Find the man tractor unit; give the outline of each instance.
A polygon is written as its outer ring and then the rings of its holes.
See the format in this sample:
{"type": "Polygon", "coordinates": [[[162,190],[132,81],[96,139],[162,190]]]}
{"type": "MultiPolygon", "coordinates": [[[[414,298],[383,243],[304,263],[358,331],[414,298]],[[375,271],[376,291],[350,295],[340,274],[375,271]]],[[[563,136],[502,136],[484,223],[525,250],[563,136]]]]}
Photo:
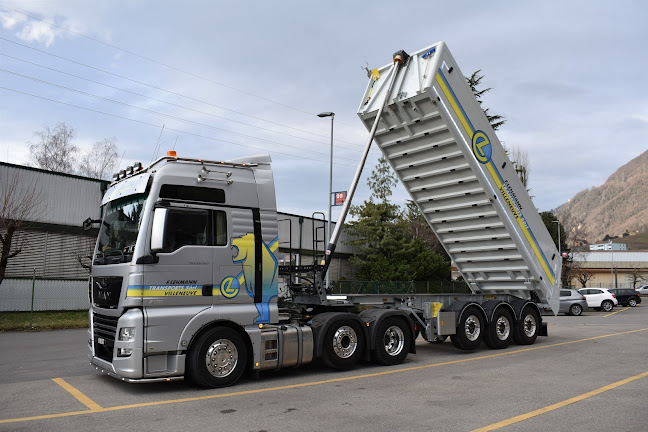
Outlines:
{"type": "Polygon", "coordinates": [[[139,163],[117,174],[102,200],[103,219],[83,224],[100,223],[90,280],[89,360],[99,370],[127,382],[171,381],[185,378],[202,387],[232,386],[244,373],[295,367],[318,360],[333,368],[347,369],[364,360],[394,366],[414,352],[418,333],[430,342],[450,337],[457,349],[474,350],[483,342],[492,349],[502,349],[513,343],[530,344],[546,332],[538,304],[558,312],[561,260],[552,240],[504,150],[443,41],[414,53],[397,52],[390,64],[373,70],[357,113],[371,133],[323,260],[312,265],[278,265],[278,222],[270,156],[255,156],[222,162],[177,157],[173,153],[144,168],[139,163]],[[371,145],[374,140],[472,290],[470,294],[329,295],[323,282],[371,145]],[[288,280],[286,298],[278,299],[278,277],[288,280]]]}

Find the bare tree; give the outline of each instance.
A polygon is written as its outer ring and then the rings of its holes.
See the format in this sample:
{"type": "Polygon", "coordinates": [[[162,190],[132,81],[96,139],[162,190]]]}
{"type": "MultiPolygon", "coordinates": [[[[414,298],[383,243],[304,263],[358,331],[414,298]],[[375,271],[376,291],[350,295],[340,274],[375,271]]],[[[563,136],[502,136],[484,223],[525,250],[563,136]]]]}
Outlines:
{"type": "Polygon", "coordinates": [[[530,164],[528,155],[527,151],[516,146],[513,146],[511,152],[510,157],[517,173],[524,187],[528,190],[528,181],[530,168],[530,164]]]}
{"type": "Polygon", "coordinates": [[[25,246],[24,241],[15,242],[14,236],[19,231],[29,227],[32,222],[40,217],[45,211],[44,194],[35,179],[29,180],[21,178],[18,173],[10,177],[7,169],[7,177],[0,179],[2,185],[0,209],[0,244],[2,248],[0,252],[0,285],[4,278],[9,260],[20,254],[25,246]]]}
{"type": "Polygon", "coordinates": [[[109,179],[117,165],[119,156],[116,143],[116,137],[106,138],[94,144],[91,150],[82,156],[79,168],[79,173],[85,176],[100,179],[109,179]]]}
{"type": "Polygon", "coordinates": [[[37,167],[57,172],[71,173],[74,172],[76,161],[76,154],[79,148],[72,143],[76,136],[77,130],[63,122],[59,122],[52,130],[47,126],[41,131],[33,133],[38,138],[38,142],[34,143],[30,143],[30,148],[31,158],[37,167]]]}
{"type": "Polygon", "coordinates": [[[626,276],[630,283],[633,289],[637,289],[637,284],[642,284],[648,281],[648,274],[645,269],[637,268],[633,268],[627,271],[626,276]]]}

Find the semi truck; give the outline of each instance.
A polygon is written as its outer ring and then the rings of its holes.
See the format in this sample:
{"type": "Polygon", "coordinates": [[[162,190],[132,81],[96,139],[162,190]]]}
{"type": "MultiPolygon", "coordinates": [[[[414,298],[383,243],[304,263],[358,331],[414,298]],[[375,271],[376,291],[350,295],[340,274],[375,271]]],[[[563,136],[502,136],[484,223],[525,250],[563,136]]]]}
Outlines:
{"type": "Polygon", "coordinates": [[[429,342],[445,340],[448,336],[459,350],[475,350],[483,344],[492,349],[504,349],[512,343],[529,344],[548,333],[540,312],[542,306],[558,311],[561,258],[516,172],[446,45],[441,42],[410,54],[400,50],[389,64],[373,70],[357,113],[370,132],[344,206],[321,261],[306,265],[280,262],[276,200],[270,156],[256,155],[223,162],[179,157],[173,152],[145,167],[138,163],[116,174],[102,201],[102,220],[86,220],[84,227],[100,224],[89,285],[90,325],[88,332],[89,361],[99,370],[127,382],[149,382],[188,379],[196,385],[211,388],[232,385],[245,373],[296,367],[318,360],[331,368],[348,369],[362,361],[394,366],[416,351],[415,339],[420,335],[429,342]],[[421,294],[331,295],[324,281],[372,142],[376,143],[471,289],[468,294],[421,294]],[[287,282],[287,289],[279,296],[278,283],[280,276],[287,282]]]}

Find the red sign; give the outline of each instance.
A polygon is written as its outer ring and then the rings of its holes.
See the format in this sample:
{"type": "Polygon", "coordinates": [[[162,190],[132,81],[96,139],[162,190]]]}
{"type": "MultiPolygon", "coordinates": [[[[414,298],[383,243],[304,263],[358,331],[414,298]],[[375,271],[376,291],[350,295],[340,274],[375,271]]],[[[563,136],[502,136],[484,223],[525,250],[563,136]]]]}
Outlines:
{"type": "Polygon", "coordinates": [[[338,206],[343,205],[346,200],[347,192],[345,191],[341,191],[343,192],[334,192],[334,197],[335,195],[334,202],[334,206],[338,206]]]}

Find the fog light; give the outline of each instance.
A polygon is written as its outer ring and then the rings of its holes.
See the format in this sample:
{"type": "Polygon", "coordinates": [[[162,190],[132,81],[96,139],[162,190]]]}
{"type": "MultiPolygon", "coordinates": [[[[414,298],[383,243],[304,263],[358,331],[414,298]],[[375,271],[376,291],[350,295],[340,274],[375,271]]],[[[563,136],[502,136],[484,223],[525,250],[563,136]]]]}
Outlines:
{"type": "Polygon", "coordinates": [[[118,357],[126,357],[131,355],[132,353],[132,348],[119,348],[118,351],[118,357]]]}
{"type": "Polygon", "coordinates": [[[135,337],[135,327],[124,327],[120,329],[119,334],[119,340],[122,341],[133,341],[135,337]]]}

